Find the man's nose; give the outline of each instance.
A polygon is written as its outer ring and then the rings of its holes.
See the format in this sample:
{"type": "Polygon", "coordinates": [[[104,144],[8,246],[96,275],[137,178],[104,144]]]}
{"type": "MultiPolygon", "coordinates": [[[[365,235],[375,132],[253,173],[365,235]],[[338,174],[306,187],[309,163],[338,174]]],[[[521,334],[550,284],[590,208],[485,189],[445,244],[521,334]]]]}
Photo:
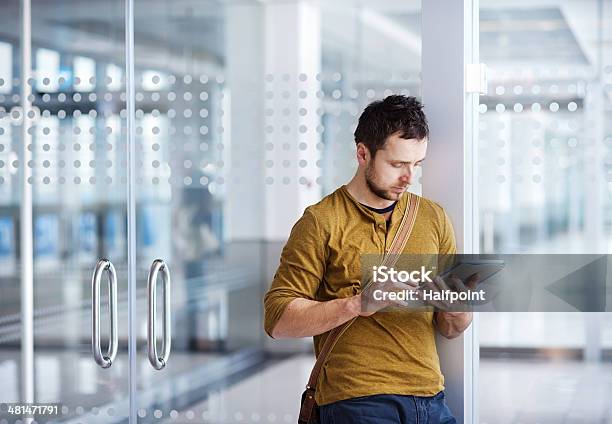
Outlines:
{"type": "Polygon", "coordinates": [[[401,176],[400,177],[401,182],[405,185],[410,184],[412,183],[412,179],[414,174],[414,167],[411,165],[407,165],[407,166],[403,171],[401,176]]]}

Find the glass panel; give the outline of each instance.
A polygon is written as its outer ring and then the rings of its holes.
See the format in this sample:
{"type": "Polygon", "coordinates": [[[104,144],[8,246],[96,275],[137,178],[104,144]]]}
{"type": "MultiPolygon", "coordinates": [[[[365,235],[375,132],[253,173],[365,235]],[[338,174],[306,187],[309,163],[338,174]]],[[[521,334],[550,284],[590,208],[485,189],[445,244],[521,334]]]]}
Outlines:
{"type": "MultiPolygon", "coordinates": [[[[231,175],[230,105],[233,94],[227,80],[225,42],[226,8],[212,2],[164,2],[164,7],[152,9],[147,1],[135,1],[135,20],[137,188],[136,195],[138,322],[135,329],[139,347],[138,366],[138,417],[141,422],[184,414],[188,405],[205,398],[219,381],[246,370],[253,372],[254,366],[262,361],[262,345],[260,294],[263,246],[260,240],[232,240],[228,237],[229,225],[227,218],[227,182],[231,175]],[[155,370],[147,357],[147,279],[155,259],[162,259],[169,270],[171,279],[172,349],[168,362],[162,370],[155,370]]],[[[161,271],[157,281],[157,336],[158,356],[162,356],[164,290],[161,271]]],[[[262,211],[248,211],[258,216],[262,211]]]]}
{"type": "MultiPolygon", "coordinates": [[[[322,103],[320,132],[323,144],[322,163],[323,194],[328,194],[352,178],[357,168],[353,135],[359,115],[370,102],[394,94],[410,95],[421,99],[421,1],[397,1],[369,2],[346,0],[330,2],[320,2],[322,39],[321,46],[321,95],[322,103]]],[[[418,176],[409,190],[421,195],[421,169],[417,168],[418,176]]]]}
{"type": "MultiPolygon", "coordinates": [[[[55,0],[32,3],[32,41],[33,99],[36,115],[32,132],[32,162],[27,164],[32,170],[34,247],[34,353],[36,402],[61,404],[59,420],[77,420],[81,422],[116,422],[127,418],[128,404],[126,226],[125,136],[124,87],[122,81],[111,81],[106,71],[112,66],[124,69],[124,6],[121,2],[101,3],[55,0]],[[110,368],[102,369],[94,360],[92,349],[92,275],[98,258],[109,258],[117,271],[119,351],[110,368]]],[[[100,301],[101,317],[102,351],[106,352],[109,341],[108,289],[103,276],[100,301]]],[[[18,210],[17,199],[6,199],[14,217],[18,210]]],[[[19,287],[19,274],[14,272],[7,277],[15,288],[19,287]]],[[[37,422],[57,421],[58,417],[38,417],[37,422]]],[[[19,131],[13,127],[13,143],[18,143],[19,131]]],[[[10,14],[18,17],[17,1],[10,14]]],[[[4,232],[9,231],[9,222],[4,218],[4,232]]],[[[19,308],[14,299],[12,308],[19,308]]],[[[3,5],[3,28],[5,22],[3,5]]]]}
{"type": "MultiPolygon", "coordinates": [[[[351,179],[356,165],[353,133],[359,113],[367,103],[393,93],[420,95],[420,2],[384,2],[368,5],[355,1],[329,2],[163,2],[163,7],[152,8],[146,0],[135,1],[135,24],[137,179],[137,228],[138,318],[138,416],[142,422],[158,418],[214,422],[294,420],[285,406],[274,408],[264,399],[267,389],[245,401],[232,397],[244,386],[218,391],[220,387],[243,379],[266,363],[262,353],[264,338],[261,301],[278,264],[279,254],[293,224],[307,206],[351,179]],[[172,285],[172,352],[164,369],[156,372],[147,359],[146,287],[148,271],[156,258],[164,260],[170,270],[172,285]]],[[[157,283],[157,332],[162,333],[162,275],[157,283]]],[[[161,353],[161,334],[156,342],[161,353]]],[[[419,193],[421,184],[411,188],[419,193]]]]}
{"type": "MultiPolygon", "coordinates": [[[[505,2],[482,0],[480,4],[480,59],[491,68],[488,91],[480,100],[479,193],[480,244],[482,253],[610,253],[612,245],[612,170],[609,158],[612,154],[612,129],[610,115],[612,100],[612,56],[609,48],[611,4],[594,0],[581,2],[559,0],[545,3],[505,2]]],[[[610,314],[560,313],[499,313],[482,315],[480,320],[481,364],[481,389],[492,383],[502,391],[480,391],[481,420],[489,422],[606,421],[605,401],[598,395],[608,389],[600,377],[609,368],[598,361],[610,354],[610,314]],[[564,408],[551,400],[568,399],[567,395],[582,398],[581,408],[564,408]],[[550,385],[537,385],[527,389],[516,375],[529,374],[531,379],[552,381],[550,385]],[[560,358],[596,361],[592,368],[583,362],[551,361],[560,358]],[[579,373],[588,376],[578,384],[576,378],[579,373]],[[508,401],[500,411],[498,399],[508,401]]]]}
{"type": "MultiPolygon", "coordinates": [[[[20,84],[19,77],[21,73],[20,54],[20,46],[18,42],[20,36],[18,6],[18,0],[7,0],[2,6],[0,33],[0,378],[3,388],[0,395],[0,403],[19,402],[21,397],[20,304],[21,300],[19,272],[19,244],[17,240],[19,227],[19,200],[20,194],[18,161],[21,154],[22,127],[20,117],[20,84]]],[[[0,421],[14,422],[15,418],[11,416],[5,411],[0,410],[0,421]]]]}

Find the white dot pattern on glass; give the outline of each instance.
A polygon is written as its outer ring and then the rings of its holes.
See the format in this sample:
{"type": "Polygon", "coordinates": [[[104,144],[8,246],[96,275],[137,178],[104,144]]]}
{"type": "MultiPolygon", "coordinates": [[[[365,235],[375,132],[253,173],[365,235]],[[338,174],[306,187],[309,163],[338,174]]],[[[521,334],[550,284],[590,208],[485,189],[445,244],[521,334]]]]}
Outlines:
{"type": "MultiPolygon", "coordinates": [[[[207,172],[212,172],[215,183],[221,185],[226,181],[239,181],[225,176],[237,163],[253,166],[252,161],[235,159],[227,170],[223,170],[226,149],[223,140],[227,131],[224,121],[226,114],[222,107],[224,76],[186,75],[161,77],[154,73],[148,81],[156,86],[148,91],[143,85],[136,94],[137,108],[136,136],[139,141],[139,152],[149,155],[160,154],[142,162],[141,171],[146,174],[145,183],[153,184],[168,180],[172,167],[178,178],[173,180],[175,184],[192,185],[197,184],[208,185],[210,178],[188,174],[196,169],[185,160],[175,161],[161,160],[182,150],[170,144],[163,152],[158,146],[170,138],[185,146],[191,142],[197,150],[183,149],[191,155],[197,153],[209,158],[207,172]],[[141,143],[155,135],[160,143],[141,143]],[[154,119],[166,121],[162,124],[146,124],[154,119]]],[[[330,100],[357,99],[400,92],[399,89],[366,87],[358,89],[349,86],[342,73],[310,74],[302,73],[292,74],[266,75],[266,83],[274,83],[267,90],[275,102],[287,99],[288,105],[276,104],[266,106],[266,116],[275,120],[267,129],[275,142],[265,140],[262,154],[270,153],[272,178],[264,181],[285,185],[297,184],[309,185],[316,180],[321,185],[321,179],[316,178],[322,163],[318,158],[325,148],[320,141],[326,131],[333,127],[330,135],[346,138],[346,147],[337,151],[348,156],[351,152],[354,122],[361,108],[352,104],[347,111],[337,107],[326,112],[319,101],[327,96],[330,100]],[[347,122],[331,125],[323,124],[320,119],[325,112],[347,122]],[[334,83],[330,91],[323,88],[324,83],[334,83]],[[301,172],[294,177],[290,171],[296,167],[301,172]],[[287,117],[288,122],[278,122],[281,116],[287,117]],[[279,148],[288,154],[278,156],[279,148]]],[[[96,139],[119,140],[126,135],[125,128],[117,129],[116,133],[106,125],[98,125],[99,120],[110,119],[118,113],[121,120],[127,117],[127,110],[97,110],[88,103],[108,102],[114,108],[113,101],[126,101],[125,94],[115,85],[119,82],[124,83],[124,77],[108,74],[101,77],[102,90],[78,90],[65,98],[65,93],[44,93],[41,97],[49,103],[61,101],[66,104],[54,113],[46,109],[39,116],[64,120],[71,125],[43,129],[43,136],[60,137],[61,141],[43,150],[55,159],[43,161],[41,169],[48,170],[48,175],[38,175],[40,182],[60,182],[100,184],[123,180],[125,172],[118,167],[112,167],[100,175],[98,168],[105,168],[114,161],[105,160],[105,155],[115,158],[124,154],[124,148],[113,150],[114,143],[99,143],[96,139]],[[68,141],[67,136],[70,132],[78,140],[88,134],[93,137],[93,142],[77,140],[66,147],[59,147],[68,141]],[[87,116],[95,120],[94,126],[84,127],[73,121],[87,116]],[[62,163],[70,165],[59,168],[58,154],[67,159],[62,163]],[[84,108],[73,109],[72,103],[81,103],[84,108]],[[82,155],[93,151],[92,157],[82,155]],[[84,170],[96,173],[88,175],[84,170]],[[112,92],[108,87],[114,83],[112,92]]],[[[388,78],[413,80],[416,76],[408,73],[394,75],[389,73],[388,78]]],[[[97,80],[85,77],[74,81],[81,88],[97,80]]],[[[412,91],[404,87],[401,92],[406,93],[412,91]]],[[[258,152],[251,149],[250,154],[258,152]]]]}

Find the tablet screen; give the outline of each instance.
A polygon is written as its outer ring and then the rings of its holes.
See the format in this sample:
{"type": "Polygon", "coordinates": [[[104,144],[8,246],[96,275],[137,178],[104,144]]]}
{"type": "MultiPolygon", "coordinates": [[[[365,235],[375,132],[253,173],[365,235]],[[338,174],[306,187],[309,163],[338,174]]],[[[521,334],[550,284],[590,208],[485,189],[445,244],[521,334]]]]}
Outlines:
{"type": "Polygon", "coordinates": [[[451,274],[454,275],[463,280],[467,279],[470,276],[475,273],[479,273],[480,277],[479,282],[481,283],[494,275],[503,269],[505,265],[503,261],[499,260],[491,260],[489,261],[477,261],[461,262],[457,264],[448,271],[441,274],[440,276],[444,278],[451,274]]]}

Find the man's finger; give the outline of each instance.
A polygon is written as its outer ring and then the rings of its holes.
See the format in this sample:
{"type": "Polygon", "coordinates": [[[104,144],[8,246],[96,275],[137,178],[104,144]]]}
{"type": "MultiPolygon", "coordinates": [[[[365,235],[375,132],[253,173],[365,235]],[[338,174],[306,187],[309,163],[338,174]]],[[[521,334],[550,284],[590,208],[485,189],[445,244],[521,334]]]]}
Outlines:
{"type": "Polygon", "coordinates": [[[432,281],[426,281],[418,288],[421,290],[429,290],[433,292],[438,292],[440,291],[440,287],[432,281]]]}
{"type": "Polygon", "coordinates": [[[392,306],[396,306],[405,307],[411,306],[410,305],[408,301],[398,300],[392,300],[394,301],[390,301],[392,306]]]}
{"type": "Polygon", "coordinates": [[[451,290],[451,289],[444,280],[440,276],[436,276],[435,278],[434,276],[434,281],[438,286],[441,290],[451,290]]]}
{"type": "Polygon", "coordinates": [[[395,289],[404,290],[411,290],[417,287],[417,283],[411,282],[405,282],[407,283],[399,282],[391,282],[391,287],[395,289]]]}
{"type": "MultiPolygon", "coordinates": [[[[457,277],[453,277],[452,281],[457,291],[463,293],[470,293],[473,289],[475,287],[467,287],[461,279],[457,277]]],[[[456,302],[455,303],[456,308],[461,308],[461,305],[469,305],[471,301],[465,301],[461,300],[456,302]]],[[[474,277],[474,273],[472,276],[468,277],[468,279],[474,277]]],[[[469,300],[469,296],[468,294],[468,298],[469,300]]]]}
{"type": "Polygon", "coordinates": [[[446,302],[441,300],[437,300],[431,299],[424,300],[422,295],[425,290],[432,294],[435,293],[443,293],[439,286],[433,282],[426,281],[422,286],[420,286],[417,292],[420,300],[424,302],[427,305],[432,306],[440,310],[450,310],[450,305],[446,302]]]}
{"type": "Polygon", "coordinates": [[[469,292],[468,288],[464,285],[463,281],[457,277],[456,277],[452,279],[455,289],[460,292],[469,292]]]}
{"type": "Polygon", "coordinates": [[[476,272],[468,277],[466,280],[465,285],[471,290],[472,290],[476,287],[480,280],[480,276],[478,272],[476,272]]]}

